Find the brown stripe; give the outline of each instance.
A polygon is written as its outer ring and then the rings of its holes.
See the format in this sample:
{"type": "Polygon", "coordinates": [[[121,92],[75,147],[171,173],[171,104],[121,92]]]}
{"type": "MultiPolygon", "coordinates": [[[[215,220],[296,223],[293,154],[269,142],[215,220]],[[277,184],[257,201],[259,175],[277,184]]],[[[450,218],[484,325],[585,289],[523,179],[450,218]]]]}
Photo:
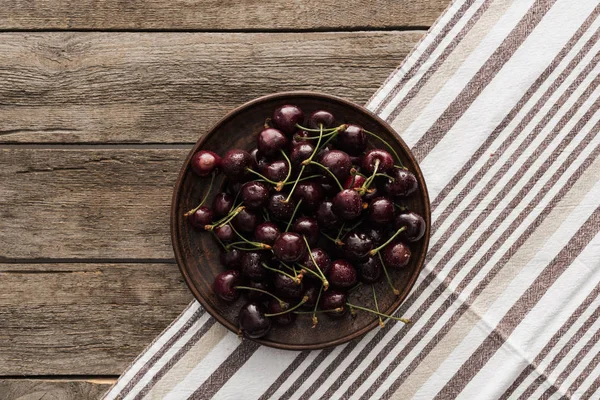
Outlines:
{"type": "Polygon", "coordinates": [[[200,400],[211,399],[222,387],[246,362],[255,352],[260,346],[255,342],[248,340],[244,340],[211,375],[189,398],[191,400],[200,400]]]}
{"type": "Polygon", "coordinates": [[[503,67],[542,19],[557,0],[536,0],[532,6],[502,43],[487,60],[484,64],[426,133],[422,136],[411,150],[419,163],[437,144],[459,119],[503,67]]]}
{"type": "Polygon", "coordinates": [[[211,317],[207,321],[174,356],[160,369],[135,397],[134,400],[140,400],[147,395],[157,382],[173,368],[206,333],[215,323],[215,319],[211,317]]]}
{"type": "MultiPolygon", "coordinates": [[[[582,396],[581,398],[584,399],[590,399],[597,392],[600,387],[600,379],[595,379],[588,389],[586,391],[582,396]]],[[[591,365],[597,366],[600,361],[600,351],[594,358],[592,361],[591,365]]],[[[593,369],[590,369],[590,374],[592,370],[593,369]]],[[[570,389],[569,387],[569,393],[570,391],[571,387],[570,389]]],[[[587,367],[586,370],[588,369],[587,367]]]]}
{"type": "Polygon", "coordinates": [[[308,356],[311,353],[308,351],[304,351],[299,354],[283,373],[279,375],[277,379],[269,388],[258,400],[266,400],[270,398],[281,386],[308,356]]]}
{"type": "MultiPolygon", "coordinates": [[[[525,380],[530,374],[537,370],[540,375],[540,383],[548,380],[547,374],[540,371],[539,365],[556,345],[559,341],[568,331],[571,327],[587,309],[593,301],[597,298],[600,291],[600,284],[598,284],[584,301],[564,323],[534,359],[520,374],[511,385],[503,394],[499,400],[507,400],[514,392],[525,380]]],[[[572,339],[579,340],[587,330],[591,324],[586,323],[573,335],[572,339]]],[[[568,345],[564,347],[570,347],[568,345]]]]}
{"type": "Polygon", "coordinates": [[[539,300],[554,283],[579,255],[600,230],[600,205],[582,226],[568,243],[536,279],[515,304],[510,309],[498,324],[497,328],[492,332],[439,392],[435,398],[436,400],[456,397],[479,371],[504,343],[506,338],[510,335],[519,324],[524,316],[537,304],[539,300]],[[498,328],[503,332],[498,333],[498,328]]]}
{"type": "Polygon", "coordinates": [[[301,375],[279,399],[280,400],[288,400],[294,393],[305,381],[315,370],[320,363],[334,350],[332,348],[323,350],[319,354],[308,367],[301,375]]]}
{"type": "MultiPolygon", "coordinates": [[[[173,345],[177,341],[205,314],[205,310],[203,308],[199,308],[179,330],[157,351],[131,379],[123,389],[119,392],[118,396],[125,397],[156,363],[173,345]]],[[[176,319],[173,323],[177,321],[176,319]]]]}

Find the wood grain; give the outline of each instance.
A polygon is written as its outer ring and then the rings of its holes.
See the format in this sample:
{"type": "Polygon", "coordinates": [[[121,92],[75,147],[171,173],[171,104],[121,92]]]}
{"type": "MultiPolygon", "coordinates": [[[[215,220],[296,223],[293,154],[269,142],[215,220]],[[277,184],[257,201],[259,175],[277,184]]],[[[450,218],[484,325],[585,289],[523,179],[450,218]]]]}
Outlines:
{"type": "Polygon", "coordinates": [[[150,0],[146,1],[138,0],[121,1],[117,0],[98,1],[90,0],[64,0],[32,1],[0,1],[0,29],[7,30],[30,29],[36,30],[51,29],[65,29],[116,30],[120,29],[169,30],[274,30],[283,29],[318,30],[362,27],[379,28],[429,26],[448,5],[449,0],[363,0],[348,2],[333,0],[299,0],[292,3],[273,0],[246,0],[242,1],[202,0],[188,1],[150,0]]]}
{"type": "Polygon", "coordinates": [[[192,299],[175,264],[40,264],[29,265],[9,264],[0,264],[0,328],[0,375],[119,375],[151,341],[181,313],[192,299]]]}
{"type": "Polygon", "coordinates": [[[422,36],[423,31],[388,32],[286,33],[74,33],[0,33],[0,52],[3,56],[0,68],[0,143],[193,143],[229,110],[253,98],[272,92],[294,90],[315,90],[337,95],[362,105],[397,66],[422,36]]]}
{"type": "Polygon", "coordinates": [[[111,386],[110,384],[95,383],[83,381],[65,381],[43,380],[21,379],[5,379],[0,381],[0,394],[2,399],[13,400],[99,400],[111,386]]]}

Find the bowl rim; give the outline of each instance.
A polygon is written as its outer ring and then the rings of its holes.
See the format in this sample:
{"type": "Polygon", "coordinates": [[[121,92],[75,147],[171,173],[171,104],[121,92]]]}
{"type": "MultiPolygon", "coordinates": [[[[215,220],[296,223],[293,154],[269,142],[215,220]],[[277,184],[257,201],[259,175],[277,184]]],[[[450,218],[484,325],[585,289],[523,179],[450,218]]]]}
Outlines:
{"type": "MultiPolygon", "coordinates": [[[[196,299],[209,314],[230,331],[237,334],[238,330],[237,326],[226,319],[206,301],[194,284],[186,269],[183,255],[178,242],[179,238],[176,225],[177,217],[177,207],[184,177],[188,170],[192,156],[199,150],[210,137],[214,134],[230,119],[250,107],[266,101],[290,99],[291,104],[294,97],[313,97],[338,102],[356,110],[373,119],[394,135],[404,153],[416,167],[414,172],[419,184],[425,203],[426,230],[423,239],[423,246],[424,250],[417,261],[417,265],[402,293],[398,296],[389,309],[397,310],[407,298],[423,268],[429,245],[431,225],[431,213],[430,200],[427,188],[420,166],[408,146],[397,132],[384,120],[366,108],[343,98],[333,95],[312,91],[286,91],[264,95],[244,103],[231,110],[209,129],[195,144],[189,152],[179,172],[173,191],[170,213],[170,224],[171,242],[178,267],[185,280],[187,286],[196,299]]],[[[340,345],[361,337],[379,325],[379,321],[376,317],[372,322],[360,329],[336,339],[310,344],[289,344],[271,341],[267,339],[254,339],[244,338],[269,347],[286,350],[318,350],[340,345]]]]}

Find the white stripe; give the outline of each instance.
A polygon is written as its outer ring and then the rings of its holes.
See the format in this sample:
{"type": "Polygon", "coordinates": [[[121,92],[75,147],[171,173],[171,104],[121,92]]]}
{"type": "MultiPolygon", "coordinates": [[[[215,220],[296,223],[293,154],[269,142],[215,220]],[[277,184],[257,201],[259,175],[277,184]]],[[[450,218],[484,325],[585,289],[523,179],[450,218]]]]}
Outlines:
{"type": "Polygon", "coordinates": [[[314,360],[323,350],[319,350],[310,352],[306,359],[300,364],[288,378],[273,394],[269,399],[279,399],[299,378],[302,374],[310,365],[314,360]]]}
{"type": "MultiPolygon", "coordinates": [[[[600,364],[598,364],[586,379],[582,383],[580,387],[573,393],[572,398],[575,399],[580,399],[585,393],[592,384],[596,382],[600,379],[600,364]]],[[[593,393],[591,398],[596,400],[600,398],[600,394],[596,390],[595,397],[593,393]]]]}

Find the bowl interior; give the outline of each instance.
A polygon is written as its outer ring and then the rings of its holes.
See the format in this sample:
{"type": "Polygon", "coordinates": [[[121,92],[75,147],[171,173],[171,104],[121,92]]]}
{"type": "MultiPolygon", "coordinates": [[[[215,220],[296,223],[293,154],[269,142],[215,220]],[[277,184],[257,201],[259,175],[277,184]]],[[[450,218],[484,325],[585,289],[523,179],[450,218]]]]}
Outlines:
{"type": "MultiPolygon", "coordinates": [[[[267,118],[271,116],[274,109],[284,104],[295,104],[302,108],[306,115],[318,109],[327,109],[335,115],[338,123],[355,123],[379,135],[394,147],[406,167],[418,177],[420,187],[417,193],[402,202],[412,210],[423,216],[428,224],[424,239],[410,245],[412,253],[409,265],[400,271],[390,271],[395,287],[401,291],[400,297],[393,294],[385,279],[375,286],[380,310],[387,313],[393,312],[407,296],[423,264],[429,239],[430,225],[429,199],[420,169],[404,143],[387,124],[361,107],[336,97],[314,93],[292,92],[266,96],[250,102],[232,111],[196,144],[185,162],[176,185],[172,205],[171,232],[176,259],[187,283],[194,295],[211,315],[233,332],[237,332],[237,313],[244,302],[243,298],[232,304],[224,302],[214,295],[211,286],[216,275],[224,270],[219,260],[220,246],[209,233],[196,231],[185,221],[184,213],[196,206],[207,188],[210,179],[201,179],[195,176],[189,167],[191,155],[200,149],[210,150],[222,155],[231,148],[251,149],[255,147],[256,136],[267,118]]],[[[359,312],[355,318],[332,319],[324,315],[320,315],[318,326],[311,330],[311,315],[299,315],[293,327],[274,327],[266,337],[255,341],[269,346],[286,349],[317,349],[343,343],[360,336],[379,325],[377,317],[370,313],[359,312]]],[[[375,308],[370,285],[363,285],[350,296],[351,302],[368,307],[375,308]]],[[[223,185],[224,178],[220,174],[217,178],[207,204],[211,204],[218,187],[223,185]]]]}

